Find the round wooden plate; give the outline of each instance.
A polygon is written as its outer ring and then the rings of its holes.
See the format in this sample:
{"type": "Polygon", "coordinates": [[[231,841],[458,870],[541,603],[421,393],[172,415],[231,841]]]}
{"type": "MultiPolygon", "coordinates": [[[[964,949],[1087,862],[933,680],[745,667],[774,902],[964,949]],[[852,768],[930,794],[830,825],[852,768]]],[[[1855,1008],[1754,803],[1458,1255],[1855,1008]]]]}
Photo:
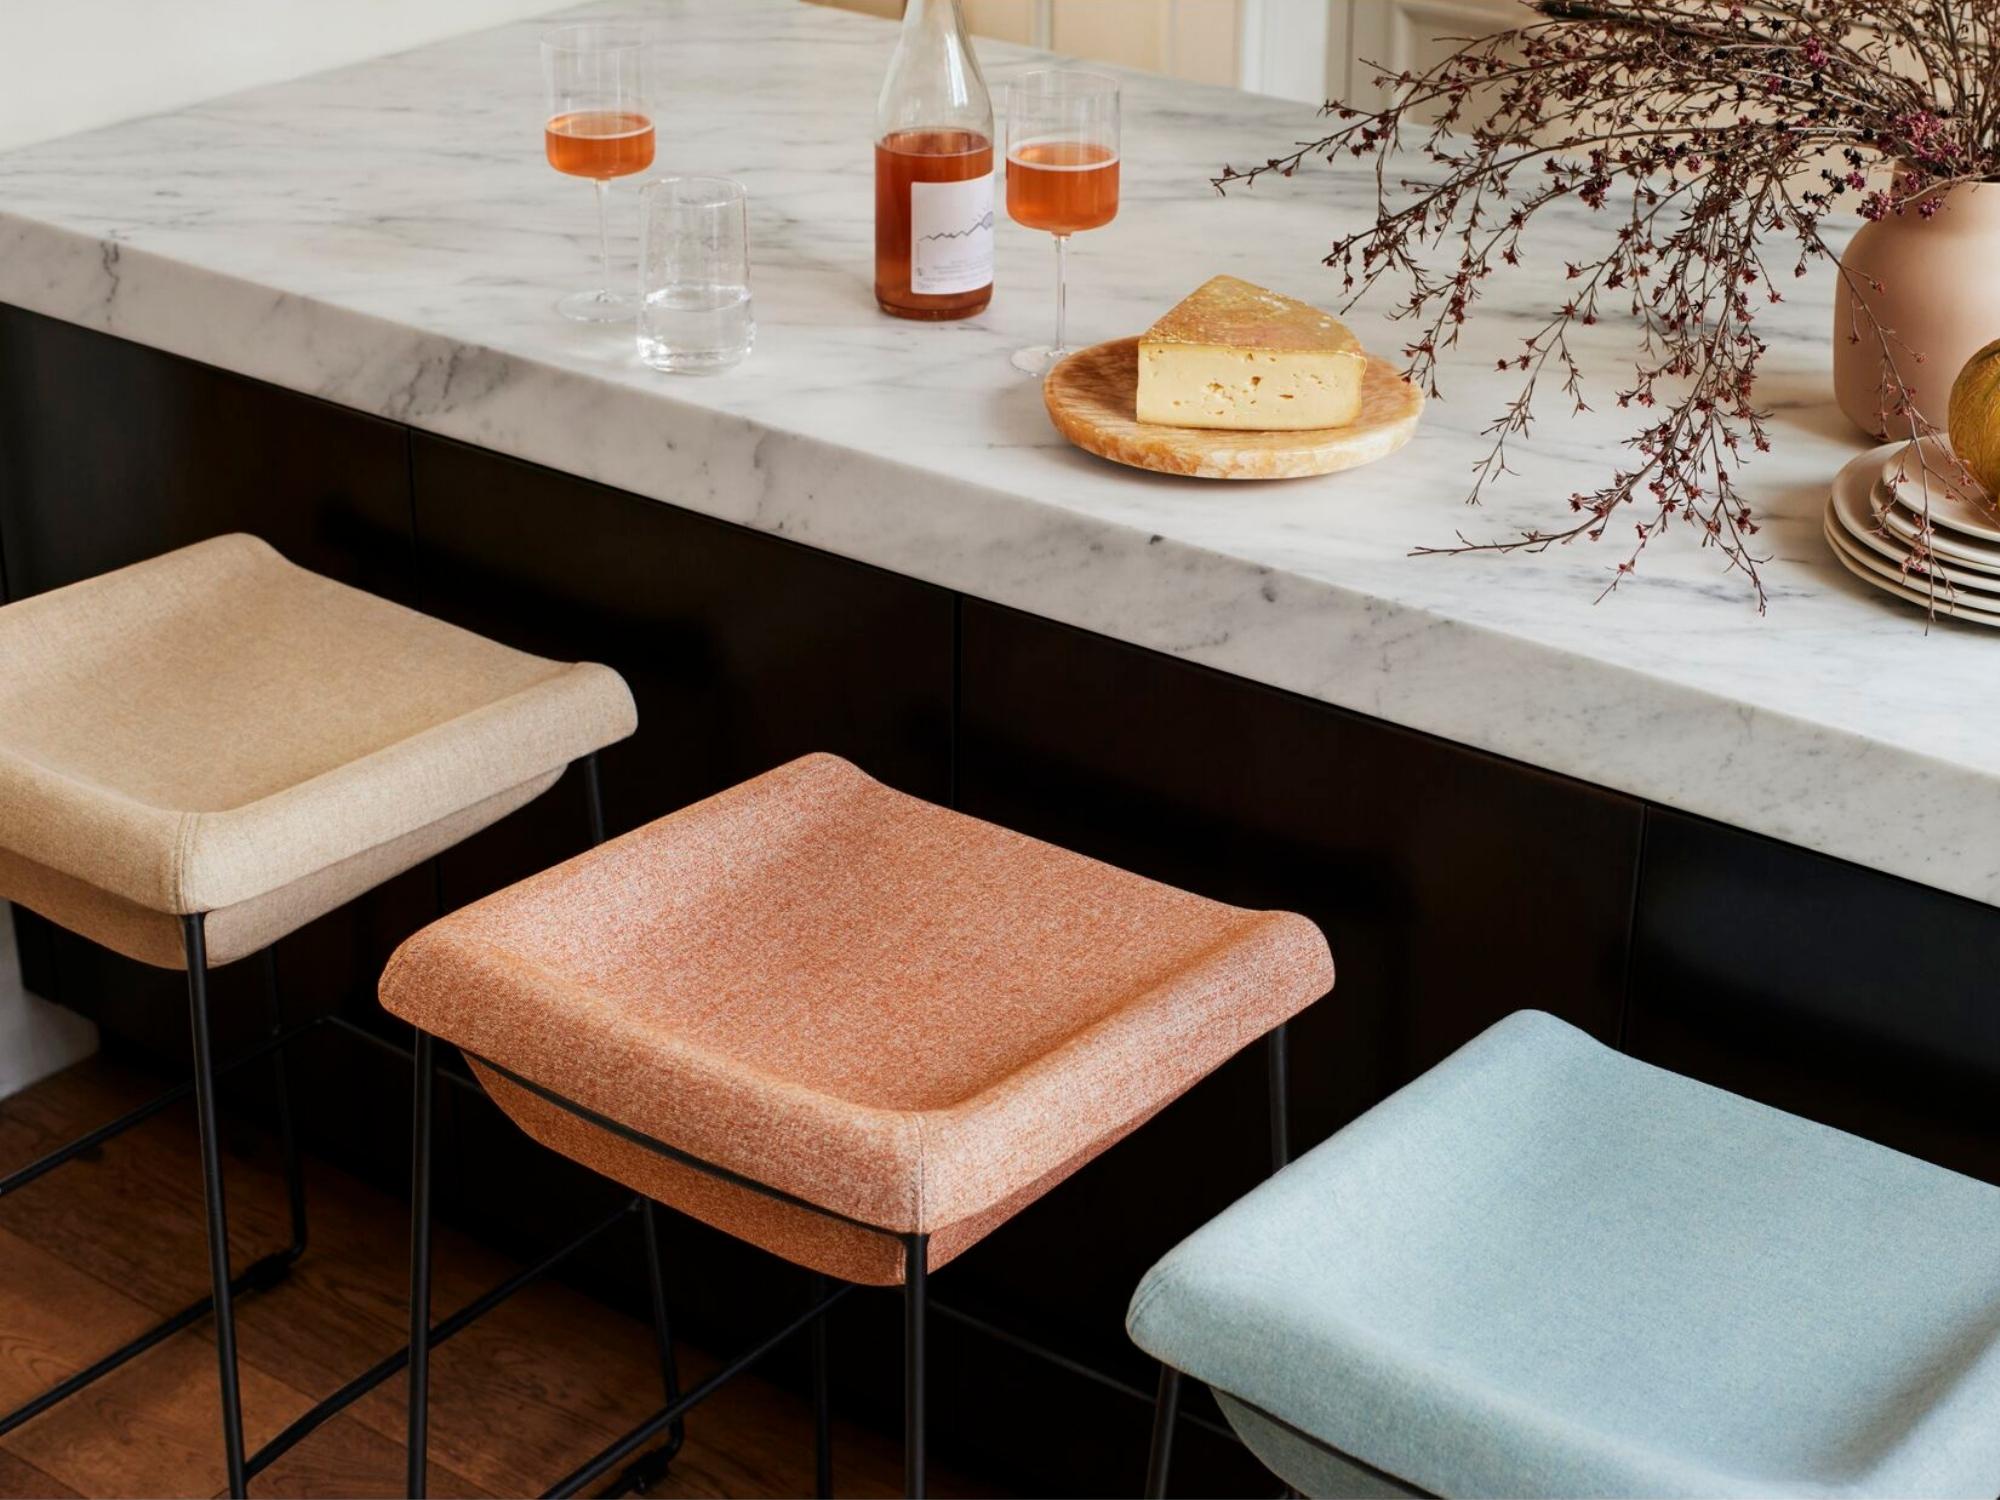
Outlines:
{"type": "Polygon", "coordinates": [[[1414,431],[1425,401],[1422,392],[1401,377],[1389,362],[1370,355],[1364,378],[1360,411],[1355,422],[1345,427],[1294,431],[1241,432],[1141,424],[1136,420],[1137,338],[1125,338],[1092,346],[1069,355],[1048,374],[1043,388],[1046,405],[1058,431],[1083,450],[1120,463],[1164,473],[1219,479],[1278,479],[1326,474],[1376,461],[1403,447],[1414,431]]]}

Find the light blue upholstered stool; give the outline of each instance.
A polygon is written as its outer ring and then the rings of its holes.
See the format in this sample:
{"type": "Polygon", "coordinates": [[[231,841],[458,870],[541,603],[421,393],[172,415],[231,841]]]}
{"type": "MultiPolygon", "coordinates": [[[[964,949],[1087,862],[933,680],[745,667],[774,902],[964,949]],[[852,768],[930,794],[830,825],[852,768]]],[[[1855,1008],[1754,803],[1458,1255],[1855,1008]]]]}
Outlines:
{"type": "Polygon", "coordinates": [[[1884,1495],[1992,1497],[2000,1493],[2000,1189],[1632,1060],[1545,1014],[1523,1011],[1498,1024],[1207,1224],[1146,1274],[1127,1315],[1132,1338],[1164,1365],[1154,1482],[1163,1485],[1179,1371],[1208,1382],[1249,1447],[1288,1484],[1311,1495],[1580,1496],[1884,1495]]]}

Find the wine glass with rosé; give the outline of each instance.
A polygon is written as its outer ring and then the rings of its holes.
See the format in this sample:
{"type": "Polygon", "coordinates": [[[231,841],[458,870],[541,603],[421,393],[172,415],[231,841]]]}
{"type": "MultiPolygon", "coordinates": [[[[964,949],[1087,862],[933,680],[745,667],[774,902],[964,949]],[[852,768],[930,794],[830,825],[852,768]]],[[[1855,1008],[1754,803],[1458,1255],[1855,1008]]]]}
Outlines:
{"type": "Polygon", "coordinates": [[[1006,177],[1008,214],[1019,224],[1052,233],[1056,249],[1056,324],[1053,344],[1022,349],[1011,358],[1016,369],[1042,376],[1069,351],[1065,343],[1067,245],[1071,234],[1104,226],[1116,216],[1120,185],[1120,101],[1117,81],[1102,74],[1068,69],[1029,71],[1012,82],[1008,92],[1006,177]]]}
{"type": "Polygon", "coordinates": [[[636,296],[612,290],[606,204],[609,181],[646,170],[655,158],[655,127],[646,101],[644,36],[637,25],[598,22],[566,25],[546,33],[541,45],[546,98],[544,142],[547,161],[559,172],[592,180],[596,196],[601,283],[596,290],[567,295],[556,304],[563,317],[586,322],[630,321],[636,314],[636,296]]]}

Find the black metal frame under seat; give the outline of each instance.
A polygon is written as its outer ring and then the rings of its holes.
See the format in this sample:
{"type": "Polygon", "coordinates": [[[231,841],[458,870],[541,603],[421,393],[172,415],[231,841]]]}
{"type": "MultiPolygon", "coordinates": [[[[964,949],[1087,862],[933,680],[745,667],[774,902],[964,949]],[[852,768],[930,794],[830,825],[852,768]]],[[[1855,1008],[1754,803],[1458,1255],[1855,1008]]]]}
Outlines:
{"type": "MultiPolygon", "coordinates": [[[[677,1164],[818,1216],[898,1240],[904,1251],[904,1494],[918,1500],[925,1492],[928,1278],[928,1234],[891,1230],[848,1216],[699,1158],[567,1098],[499,1063],[462,1049],[463,1056],[513,1084],[595,1126],[677,1164]]],[[[726,1382],[811,1325],[816,1491],[823,1500],[832,1494],[828,1364],[824,1314],[855,1286],[844,1283],[827,1292],[828,1276],[812,1275],[808,1310],[751,1347],[689,1393],[670,1396],[664,1407],[545,1492],[546,1497],[572,1496],[608,1471],[726,1382]]],[[[430,1098],[434,1069],[433,1038],[419,1030],[415,1052],[417,1115],[413,1122],[411,1302],[411,1350],[423,1350],[429,1324],[431,1139],[430,1098]]],[[[428,1359],[422,1355],[411,1361],[407,1493],[416,1500],[427,1494],[428,1359]]],[[[1288,1131],[1286,1028],[1282,1023],[1265,1037],[1273,1171],[1287,1161],[1288,1131]]],[[[1117,1385],[1107,1377],[1020,1339],[1013,1342],[1099,1381],[1117,1385]]],[[[937,1310],[980,1329],[987,1325],[942,1307],[937,1310]]]]}
{"type": "MultiPolygon", "coordinates": [[[[303,1174],[289,1091],[286,1049],[306,1033],[327,1025],[403,1056],[408,1051],[336,1015],[323,1015],[290,1028],[283,1026],[273,949],[262,950],[271,1026],[264,1041],[217,1065],[211,1042],[205,916],[197,913],[180,918],[189,990],[193,1071],[190,1079],[0,1179],[0,1199],[139,1125],[192,1093],[196,1102],[212,1292],[0,1418],[2,1436],[214,1312],[228,1493],[244,1497],[248,1481],[334,1415],[408,1364],[409,1349],[398,1350],[301,1415],[259,1450],[245,1455],[234,1322],[234,1298],[244,1292],[269,1290],[282,1282],[307,1247],[307,1212],[303,1174]],[[291,1226],[291,1242],[231,1275],[215,1093],[217,1079],[266,1057],[272,1065],[291,1226]]],[[[634,1202],[524,1271],[510,1278],[431,1331],[424,1355],[638,1209],[634,1202]]],[[[666,1319],[651,1214],[642,1220],[653,1286],[655,1322],[667,1392],[677,1390],[670,1329],[666,1319]]],[[[595,754],[574,761],[584,775],[592,845],[603,840],[603,824],[595,754]]],[[[658,1469],[678,1446],[678,1430],[672,1444],[647,1458],[658,1469]]]]}

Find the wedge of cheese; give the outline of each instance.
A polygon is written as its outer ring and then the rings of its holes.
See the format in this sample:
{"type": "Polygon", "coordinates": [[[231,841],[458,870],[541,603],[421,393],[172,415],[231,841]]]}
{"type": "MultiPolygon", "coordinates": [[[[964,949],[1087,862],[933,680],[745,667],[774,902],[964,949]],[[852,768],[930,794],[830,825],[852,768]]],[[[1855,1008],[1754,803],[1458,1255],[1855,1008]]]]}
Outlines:
{"type": "Polygon", "coordinates": [[[1229,430],[1302,430],[1347,426],[1358,414],[1366,356],[1352,333],[1334,318],[1308,304],[1228,275],[1211,278],[1154,324],[1139,341],[1137,419],[1142,423],[1229,430]]]}

